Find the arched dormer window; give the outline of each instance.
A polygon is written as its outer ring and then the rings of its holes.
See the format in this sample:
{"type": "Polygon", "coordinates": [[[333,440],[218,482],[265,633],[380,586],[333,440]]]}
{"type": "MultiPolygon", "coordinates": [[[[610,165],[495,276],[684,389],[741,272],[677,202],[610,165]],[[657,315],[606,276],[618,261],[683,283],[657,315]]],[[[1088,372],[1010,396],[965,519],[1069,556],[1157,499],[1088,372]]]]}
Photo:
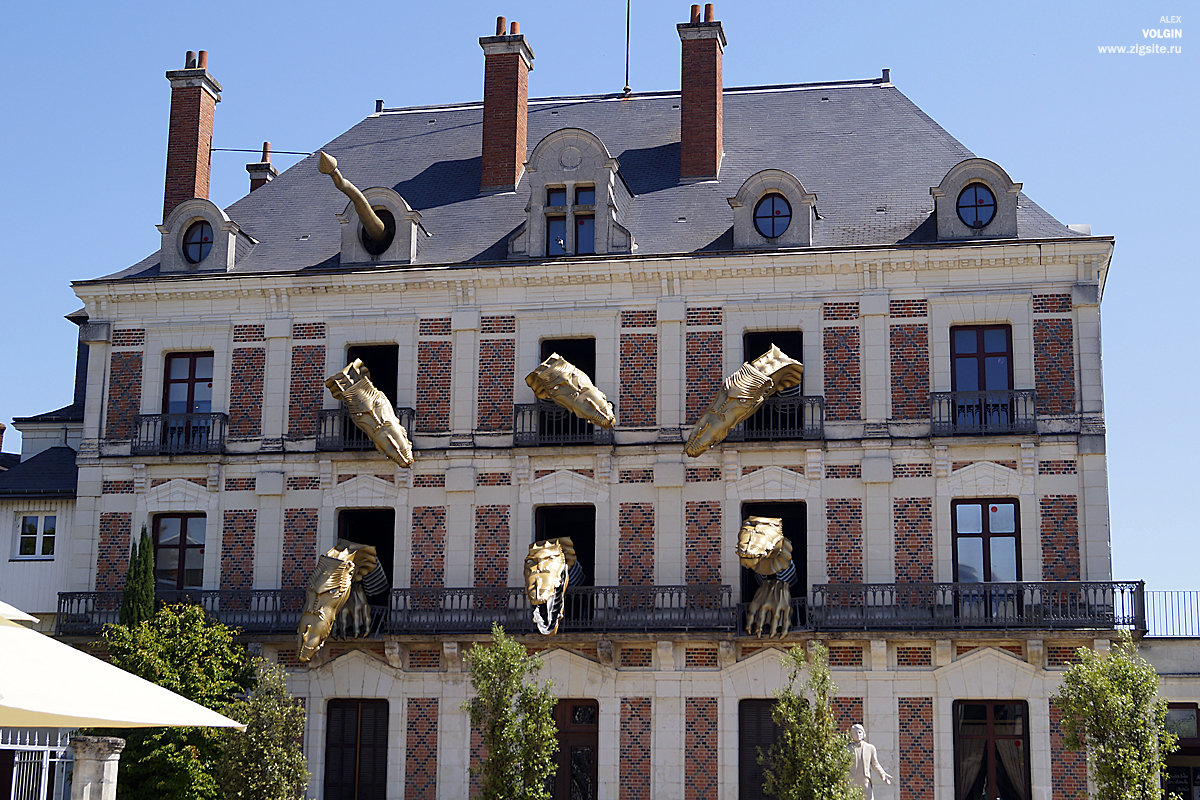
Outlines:
{"type": "Polygon", "coordinates": [[[1022,184],[1013,182],[1004,170],[992,161],[981,158],[970,158],[959,163],[950,169],[939,185],[929,190],[935,201],[935,214],[939,240],[956,240],[986,238],[1017,238],[1017,203],[1022,184]]]}
{"type": "Polygon", "coordinates": [[[783,170],[767,169],[754,174],[743,183],[736,196],[727,199],[734,213],[734,247],[739,248],[756,248],[810,246],[812,242],[812,228],[815,215],[816,196],[806,191],[798,178],[783,170]]]}
{"type": "Polygon", "coordinates": [[[257,242],[247,234],[218,207],[207,199],[190,199],[176,206],[158,228],[162,236],[160,252],[160,272],[165,274],[205,271],[232,271],[237,259],[252,248],[257,242]]]}
{"type": "Polygon", "coordinates": [[[631,233],[620,222],[632,200],[632,196],[620,175],[618,163],[594,134],[578,128],[564,128],[548,135],[534,148],[526,165],[530,194],[525,223],[509,238],[509,257],[548,257],[631,252],[635,247],[631,233]]]}
{"type": "Polygon", "coordinates": [[[344,210],[336,216],[341,224],[341,260],[343,264],[371,262],[414,262],[417,257],[419,235],[424,232],[420,224],[421,214],[415,210],[394,190],[383,187],[371,187],[361,192],[385,225],[385,233],[381,240],[374,240],[365,231],[352,202],[348,203],[344,210]]]}

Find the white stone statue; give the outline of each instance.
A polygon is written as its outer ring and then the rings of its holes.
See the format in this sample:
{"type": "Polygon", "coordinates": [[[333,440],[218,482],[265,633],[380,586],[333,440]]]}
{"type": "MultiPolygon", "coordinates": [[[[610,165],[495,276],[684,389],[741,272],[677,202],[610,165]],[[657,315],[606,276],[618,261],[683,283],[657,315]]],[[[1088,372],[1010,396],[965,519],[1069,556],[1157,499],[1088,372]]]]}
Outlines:
{"type": "Polygon", "coordinates": [[[853,724],[850,729],[850,734],[852,741],[853,762],[851,767],[850,778],[853,783],[862,789],[865,800],[873,800],[873,794],[871,773],[872,769],[884,783],[888,785],[892,784],[892,777],[885,772],[879,762],[876,747],[865,740],[865,728],[860,724],[853,724]]]}

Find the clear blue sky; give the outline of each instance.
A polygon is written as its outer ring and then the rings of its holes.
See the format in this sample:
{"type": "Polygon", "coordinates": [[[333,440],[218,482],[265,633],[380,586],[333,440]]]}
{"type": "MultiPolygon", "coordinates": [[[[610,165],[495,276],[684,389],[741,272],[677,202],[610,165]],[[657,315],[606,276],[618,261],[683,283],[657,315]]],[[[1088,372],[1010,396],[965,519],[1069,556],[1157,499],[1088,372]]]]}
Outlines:
{"type": "MultiPolygon", "coordinates": [[[[1200,124],[1196,52],[1200,21],[1183,2],[819,3],[784,0],[726,0],[716,6],[730,41],[725,54],[725,86],[871,78],[888,66],[898,88],[974,152],[998,162],[1036,201],[1065,223],[1087,223],[1118,240],[1102,308],[1114,573],[1120,579],[1145,578],[1154,589],[1200,587],[1197,525],[1182,509],[1200,486],[1200,385],[1179,349],[1195,341],[1200,275],[1191,202],[1199,186],[1195,140],[1200,124]],[[1183,54],[1100,55],[1099,45],[1182,45],[1183,54]],[[1183,28],[1182,40],[1144,39],[1142,28],[1183,28]],[[1161,16],[1181,16],[1179,23],[1161,24],[1161,16]]],[[[313,151],[372,111],[377,97],[394,106],[478,100],[482,90],[482,54],[476,38],[492,33],[498,13],[519,21],[537,56],[530,83],[532,96],[620,91],[624,83],[625,0],[444,2],[216,3],[9,3],[0,30],[0,243],[0,376],[0,422],[69,403],[76,329],[61,317],[80,306],[68,283],[124,268],[158,248],[169,90],[163,71],[182,67],[185,50],[208,49],[210,71],[225,87],[216,120],[214,147],[256,148],[269,139],[276,150],[313,151]]],[[[674,25],[687,18],[689,3],[633,0],[632,85],[636,91],[678,88],[679,44],[674,25]]],[[[214,153],[211,198],[225,206],[246,192],[248,153],[214,153]]],[[[3,450],[17,451],[19,438],[10,426],[3,450]]],[[[281,169],[297,158],[276,156],[281,169]]]]}

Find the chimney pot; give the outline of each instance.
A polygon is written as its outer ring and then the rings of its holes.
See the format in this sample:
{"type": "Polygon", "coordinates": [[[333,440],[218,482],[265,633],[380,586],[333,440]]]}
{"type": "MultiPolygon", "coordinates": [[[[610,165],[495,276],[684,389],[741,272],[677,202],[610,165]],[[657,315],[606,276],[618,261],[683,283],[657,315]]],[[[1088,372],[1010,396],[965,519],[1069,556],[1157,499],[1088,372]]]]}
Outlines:
{"type": "Polygon", "coordinates": [[[270,163],[271,159],[271,143],[268,141],[264,141],[262,151],[262,163],[270,163]]]}
{"type": "Polygon", "coordinates": [[[198,53],[197,68],[202,69],[207,69],[207,64],[208,54],[206,50],[200,50],[198,53]]]}
{"type": "Polygon", "coordinates": [[[890,83],[890,69],[885,67],[882,71],[882,82],[886,83],[890,83]]]}
{"type": "Polygon", "coordinates": [[[512,21],[510,25],[510,35],[520,35],[520,27],[518,21],[512,21]]]}
{"type": "Polygon", "coordinates": [[[375,113],[379,113],[383,111],[384,107],[384,99],[377,99],[375,102],[375,113]]]}
{"type": "Polygon", "coordinates": [[[196,66],[196,55],[194,51],[188,50],[185,55],[185,62],[184,69],[194,69],[196,66]]]}
{"type": "Polygon", "coordinates": [[[713,3],[706,3],[704,11],[704,22],[715,22],[715,8],[713,3]]]}
{"type": "Polygon", "coordinates": [[[690,11],[690,23],[699,23],[701,20],[701,6],[698,4],[692,4],[690,11]]]}
{"type": "Polygon", "coordinates": [[[250,176],[250,191],[253,192],[278,176],[278,171],[271,163],[271,143],[267,140],[263,145],[261,162],[248,164],[246,168],[250,176]]]}
{"type": "Polygon", "coordinates": [[[496,35],[501,36],[505,35],[506,27],[506,18],[503,16],[498,16],[496,22],[496,35]]]}

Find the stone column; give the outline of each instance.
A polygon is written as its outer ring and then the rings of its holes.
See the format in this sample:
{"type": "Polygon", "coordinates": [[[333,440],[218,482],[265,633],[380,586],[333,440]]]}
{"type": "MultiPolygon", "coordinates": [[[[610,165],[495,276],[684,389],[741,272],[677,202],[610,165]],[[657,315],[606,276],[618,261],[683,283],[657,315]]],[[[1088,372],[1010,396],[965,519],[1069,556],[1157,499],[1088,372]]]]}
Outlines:
{"type": "Polygon", "coordinates": [[[71,748],[74,754],[74,765],[71,796],[71,800],[115,800],[117,783],[119,757],[125,745],[125,740],[112,737],[77,736],[71,739],[71,748]]]}

